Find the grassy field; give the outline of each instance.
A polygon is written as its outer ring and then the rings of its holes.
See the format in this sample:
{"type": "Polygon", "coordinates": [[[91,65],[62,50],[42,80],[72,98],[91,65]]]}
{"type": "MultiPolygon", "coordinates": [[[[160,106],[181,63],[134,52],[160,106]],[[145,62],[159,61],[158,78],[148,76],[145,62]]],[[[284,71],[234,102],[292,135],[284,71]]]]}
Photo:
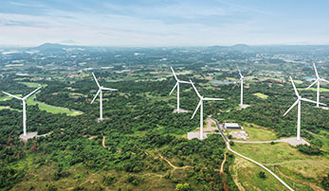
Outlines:
{"type": "Polygon", "coordinates": [[[289,176],[300,180],[313,183],[319,186],[322,179],[329,171],[329,163],[326,165],[322,163],[316,162],[299,162],[297,163],[292,163],[284,164],[280,165],[280,171],[289,176]]]}
{"type": "Polygon", "coordinates": [[[12,97],[6,96],[2,96],[4,97],[0,97],[0,101],[4,101],[14,99],[12,97]]]}
{"type": "Polygon", "coordinates": [[[240,190],[246,190],[250,191],[257,190],[286,190],[286,188],[271,175],[267,172],[261,168],[250,162],[240,157],[236,157],[233,165],[231,169],[230,170],[232,174],[234,179],[240,190]],[[262,171],[265,172],[266,178],[264,179],[260,178],[258,174],[262,171]]]}
{"type": "Polygon", "coordinates": [[[0,106],[0,110],[7,109],[9,109],[15,111],[22,112],[22,110],[15,109],[11,108],[8,106],[0,106]]]}
{"type": "MultiPolygon", "coordinates": [[[[250,158],[262,163],[268,164],[270,169],[279,168],[281,172],[290,177],[306,182],[311,183],[317,186],[320,186],[320,182],[324,176],[326,176],[329,170],[329,160],[321,156],[312,156],[306,155],[300,152],[295,148],[291,146],[287,143],[276,143],[275,145],[267,144],[243,144],[235,143],[232,149],[250,158]],[[276,163],[275,165],[270,163],[276,163]],[[291,161],[287,163],[286,161],[291,161]]],[[[296,189],[299,188],[298,190],[313,190],[308,186],[301,183],[295,183],[296,189]]],[[[244,174],[248,172],[242,172],[241,167],[239,169],[239,173],[241,173],[241,178],[238,179],[243,184],[244,181],[243,178],[250,179],[247,177],[252,177],[252,175],[244,174]]],[[[252,178],[250,184],[254,184],[257,185],[262,184],[256,178],[252,178]]],[[[291,185],[294,181],[286,179],[282,176],[280,176],[291,185]]],[[[257,189],[253,189],[253,185],[247,185],[249,191],[249,186],[251,186],[252,190],[259,190],[257,189]]],[[[279,175],[278,171],[274,172],[279,175]]]]}
{"type": "Polygon", "coordinates": [[[233,149],[238,152],[251,158],[259,162],[266,163],[276,163],[285,161],[296,160],[322,160],[329,161],[323,157],[319,156],[311,156],[303,154],[297,150],[297,148],[291,146],[287,143],[277,143],[273,145],[269,144],[250,144],[236,143],[233,149]]]}
{"type": "MultiPolygon", "coordinates": [[[[320,92],[329,92],[329,89],[324,88],[320,88],[320,92]]],[[[315,91],[316,93],[317,89],[317,88],[312,87],[307,90],[307,91],[311,90],[309,91],[315,91]]],[[[301,91],[305,90],[306,92],[306,89],[304,88],[296,88],[299,90],[303,90],[301,91]]]]}
{"type": "Polygon", "coordinates": [[[294,83],[298,84],[302,84],[304,82],[300,80],[294,80],[294,83]]]}
{"type": "Polygon", "coordinates": [[[25,85],[29,87],[36,88],[40,86],[38,85],[42,85],[41,84],[30,82],[18,82],[25,85]]]}
{"type": "Polygon", "coordinates": [[[247,134],[248,132],[249,138],[246,140],[251,141],[261,141],[276,140],[277,138],[277,137],[275,132],[263,127],[253,124],[248,123],[244,123],[243,126],[246,132],[247,134]]]}
{"type": "Polygon", "coordinates": [[[269,96],[261,93],[254,93],[256,94],[252,94],[258,97],[263,99],[267,99],[268,97],[269,96]]]}
{"type": "Polygon", "coordinates": [[[239,79],[233,78],[231,78],[227,77],[226,80],[231,81],[237,81],[239,79]]]}
{"type": "Polygon", "coordinates": [[[38,106],[40,110],[44,110],[48,112],[56,114],[57,113],[66,113],[68,115],[72,116],[76,116],[82,114],[82,112],[73,110],[69,110],[68,108],[65,108],[53,106],[40,102],[33,100],[35,99],[35,95],[27,99],[27,105],[34,105],[38,104],[38,106]]]}
{"type": "MultiPolygon", "coordinates": [[[[82,164],[75,165],[75,166],[62,169],[67,175],[57,180],[54,177],[56,170],[52,162],[48,162],[47,164],[40,166],[38,162],[38,158],[43,157],[33,154],[29,154],[24,160],[20,160],[10,167],[17,169],[25,169],[26,173],[24,179],[15,185],[11,190],[17,191],[26,190],[51,190],[50,187],[54,187],[58,190],[119,190],[120,188],[123,190],[175,190],[175,184],[169,179],[164,177],[165,174],[147,172],[142,174],[123,172],[125,171],[116,171],[112,170],[100,172],[86,169],[82,164]],[[137,177],[139,181],[137,185],[126,182],[129,176],[137,177]],[[103,181],[105,177],[109,177],[107,176],[116,177],[112,182],[107,184],[103,181]]],[[[179,172],[172,171],[171,173],[177,177],[179,172]]]]}

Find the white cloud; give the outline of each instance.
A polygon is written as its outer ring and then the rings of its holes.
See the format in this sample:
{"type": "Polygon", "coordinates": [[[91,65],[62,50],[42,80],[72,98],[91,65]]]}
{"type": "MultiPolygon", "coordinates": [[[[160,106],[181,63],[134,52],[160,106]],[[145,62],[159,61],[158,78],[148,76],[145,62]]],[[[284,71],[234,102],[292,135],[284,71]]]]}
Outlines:
{"type": "MultiPolygon", "coordinates": [[[[41,44],[45,42],[62,42],[67,39],[82,45],[125,46],[172,46],[205,45],[230,45],[239,43],[254,44],[275,44],[304,42],[308,41],[319,45],[326,42],[322,39],[327,39],[324,28],[321,30],[298,30],[302,26],[300,22],[293,27],[287,29],[286,25],[280,25],[275,19],[267,20],[261,17],[275,17],[275,13],[268,13],[254,9],[237,5],[223,1],[213,4],[203,4],[202,2],[191,4],[184,1],[178,1],[178,3],[166,4],[162,6],[152,4],[147,6],[135,4],[129,5],[105,4],[102,9],[98,9],[83,7],[75,11],[65,11],[41,5],[45,14],[39,15],[0,13],[0,44],[9,44],[33,46],[41,44]],[[315,37],[310,37],[309,31],[313,33],[315,37]],[[273,24],[266,24],[272,20],[273,24]]],[[[28,6],[25,4],[12,2],[18,6],[28,6]]],[[[289,19],[285,20],[289,25],[289,19]]]]}

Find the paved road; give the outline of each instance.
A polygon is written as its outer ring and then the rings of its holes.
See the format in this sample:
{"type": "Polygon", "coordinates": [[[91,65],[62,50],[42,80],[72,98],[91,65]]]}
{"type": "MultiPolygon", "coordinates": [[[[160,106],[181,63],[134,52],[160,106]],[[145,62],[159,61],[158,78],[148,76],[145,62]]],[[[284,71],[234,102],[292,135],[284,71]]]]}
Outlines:
{"type": "Polygon", "coordinates": [[[218,121],[210,117],[209,118],[215,122],[217,127],[220,132],[222,136],[226,142],[230,142],[230,141],[225,135],[220,127],[220,124],[219,126],[218,121]]]}
{"type": "Polygon", "coordinates": [[[270,170],[260,163],[249,158],[235,151],[230,148],[229,139],[227,139],[219,125],[217,121],[218,120],[216,120],[212,118],[209,119],[211,119],[215,122],[217,127],[221,133],[221,134],[223,137],[226,143],[226,145],[229,151],[230,151],[239,156],[256,164],[264,169],[268,172],[273,176],[280,182],[288,189],[291,191],[295,191],[287,184],[275,174],[270,170]]]}

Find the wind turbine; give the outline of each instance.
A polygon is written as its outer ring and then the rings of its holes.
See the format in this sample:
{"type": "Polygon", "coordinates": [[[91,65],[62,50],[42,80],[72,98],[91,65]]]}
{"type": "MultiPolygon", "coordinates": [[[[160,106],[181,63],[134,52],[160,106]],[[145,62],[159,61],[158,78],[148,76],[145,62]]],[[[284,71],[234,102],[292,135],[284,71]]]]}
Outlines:
{"type": "Polygon", "coordinates": [[[117,91],[117,89],[107,88],[104,87],[99,84],[97,79],[93,72],[92,73],[94,80],[95,78],[96,83],[99,88],[96,94],[91,102],[91,104],[94,102],[98,95],[99,95],[100,99],[100,116],[99,121],[102,121],[103,119],[102,101],[102,91],[105,90],[113,91],[117,91]]]}
{"type": "Polygon", "coordinates": [[[317,83],[317,101],[316,106],[319,107],[320,91],[320,82],[325,82],[329,83],[329,81],[328,81],[324,79],[319,77],[317,69],[315,63],[313,63],[313,65],[315,72],[316,76],[316,80],[308,87],[305,89],[308,89],[313,86],[313,85],[317,83]]]}
{"type": "MultiPolygon", "coordinates": [[[[290,75],[289,77],[291,82],[294,89],[295,93],[297,97],[297,99],[293,105],[285,112],[283,116],[284,116],[293,108],[298,104],[298,109],[297,126],[297,140],[300,140],[300,132],[301,116],[301,101],[304,101],[312,103],[318,103],[314,101],[309,99],[303,98],[299,95],[299,94],[291,77],[290,75]]],[[[318,104],[325,105],[327,104],[320,103],[318,104]]]]}
{"type": "Polygon", "coordinates": [[[240,89],[241,87],[240,96],[240,105],[242,108],[243,104],[243,84],[244,76],[242,75],[240,70],[238,66],[237,67],[240,77],[240,79],[235,83],[240,83],[240,89]]]}
{"type": "Polygon", "coordinates": [[[9,96],[17,99],[22,100],[23,104],[23,136],[26,136],[26,99],[29,97],[41,88],[41,86],[38,87],[38,88],[33,91],[22,98],[11,94],[6,92],[2,91],[3,93],[9,96]]]}
{"type": "Polygon", "coordinates": [[[193,119],[196,113],[200,106],[201,106],[200,113],[200,138],[202,141],[203,137],[203,101],[210,101],[223,100],[225,99],[219,98],[205,98],[199,94],[199,93],[191,80],[190,81],[190,82],[192,85],[196,93],[200,99],[200,100],[191,118],[192,119],[193,119]]]}
{"type": "Polygon", "coordinates": [[[172,67],[171,68],[171,69],[175,78],[176,82],[175,86],[173,88],[169,94],[170,95],[172,94],[176,87],[177,89],[177,110],[175,111],[179,112],[180,110],[180,102],[179,97],[180,89],[179,87],[180,83],[190,84],[190,82],[186,81],[179,80],[176,75],[172,67]]]}

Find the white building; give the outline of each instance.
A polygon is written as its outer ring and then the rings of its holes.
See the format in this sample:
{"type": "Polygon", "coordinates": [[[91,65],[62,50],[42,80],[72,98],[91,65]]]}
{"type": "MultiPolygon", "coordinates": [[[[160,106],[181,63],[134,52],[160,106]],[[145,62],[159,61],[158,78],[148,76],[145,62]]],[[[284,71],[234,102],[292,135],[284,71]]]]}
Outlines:
{"type": "Polygon", "coordinates": [[[224,129],[242,129],[243,131],[243,127],[236,123],[224,123],[223,125],[224,129]]]}

